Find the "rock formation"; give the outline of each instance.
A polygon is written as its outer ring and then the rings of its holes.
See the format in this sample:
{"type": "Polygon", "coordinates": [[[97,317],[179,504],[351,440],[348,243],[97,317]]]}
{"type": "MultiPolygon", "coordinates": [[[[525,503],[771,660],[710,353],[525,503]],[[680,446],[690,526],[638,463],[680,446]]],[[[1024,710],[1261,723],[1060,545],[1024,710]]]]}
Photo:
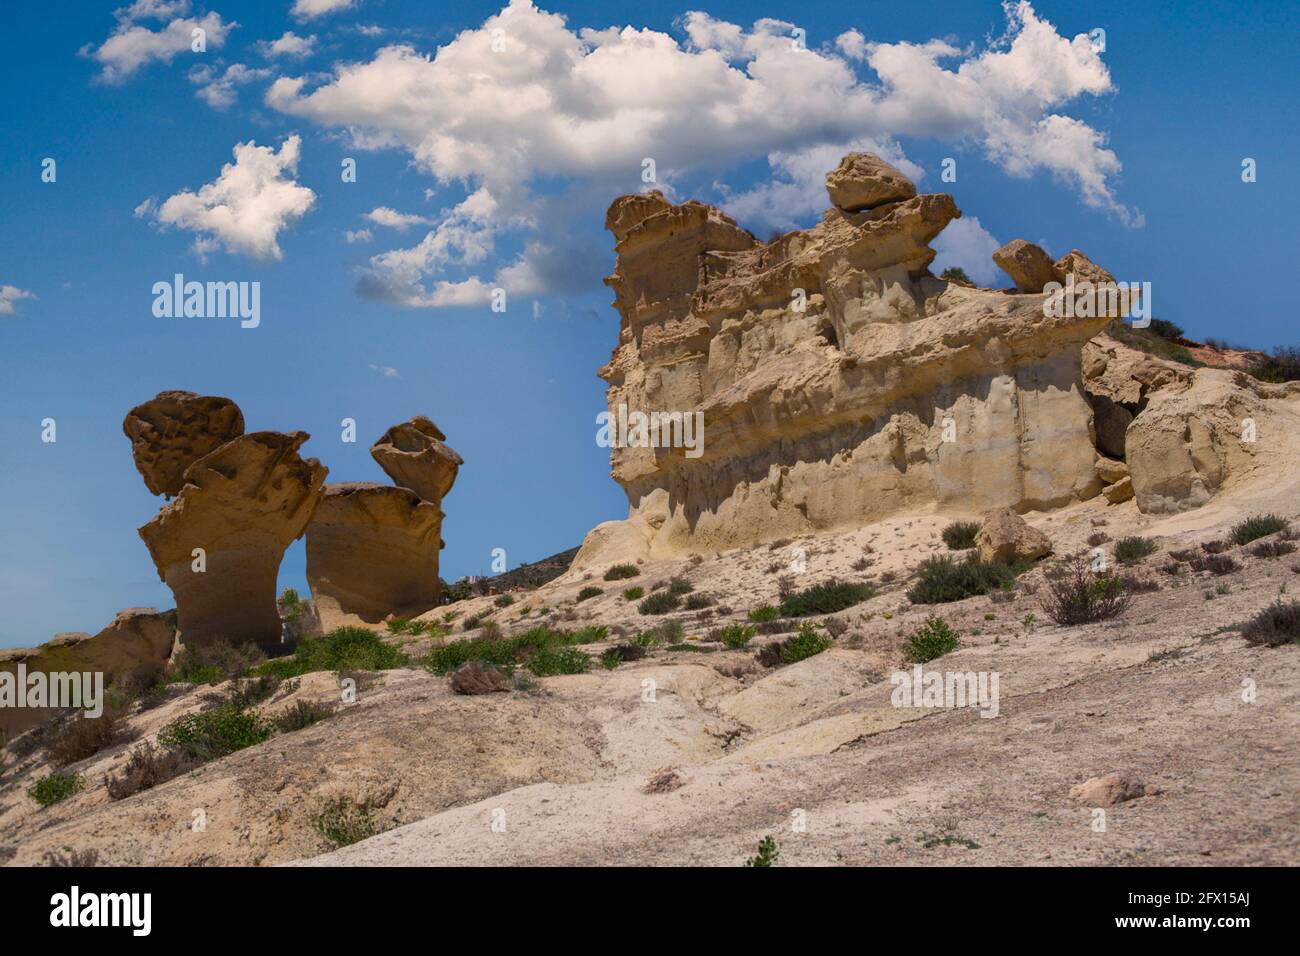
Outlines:
{"type": "MultiPolygon", "coordinates": [[[[945,282],[928,273],[935,254],[928,244],[960,212],[948,195],[915,195],[902,175],[874,157],[849,156],[827,178],[833,205],[816,226],[762,243],[715,207],[692,201],[673,205],[656,192],[615,199],[605,223],[616,239],[617,267],[607,280],[622,318],[618,347],[600,374],[607,381],[611,420],[637,413],[703,413],[703,445],[691,451],[667,426],[657,436],[629,431],[611,452],[612,472],[629,497],[630,518],[597,527],[575,561],[575,568],[609,560],[726,548],[823,529],[854,526],[902,511],[1053,508],[1101,491],[1090,429],[1092,414],[1081,384],[1080,347],[1110,321],[1110,317],[1049,317],[1043,293],[1011,294],[945,282]]],[[[1077,251],[1057,261],[1077,273],[1092,264],[1077,251]]]]}
{"type": "Polygon", "coordinates": [[[327,469],[314,459],[302,459],[297,451],[310,436],[304,432],[242,432],[242,414],[230,401],[181,392],[165,392],[129,413],[123,429],[132,440],[136,463],[151,490],[176,497],[139,531],[163,580],[175,593],[181,641],[190,646],[218,640],[274,646],[280,644],[282,629],[276,603],[276,579],[285,548],[304,531],[320,499],[327,469]]]}
{"type": "Polygon", "coordinates": [[[185,469],[193,462],[243,433],[244,421],[242,413],[236,404],[227,398],[201,395],[186,391],[164,391],[152,400],[134,408],[127,414],[123,424],[124,433],[131,440],[135,463],[152,494],[173,498],[181,491],[185,469]]]}
{"type": "MultiPolygon", "coordinates": [[[[61,634],[36,649],[0,649],[0,670],[17,675],[20,663],[27,674],[78,673],[103,673],[103,687],[108,687],[135,668],[161,669],[168,661],[172,653],[176,630],[176,619],[173,613],[159,613],[151,608],[131,608],[119,612],[108,626],[93,636],[82,633],[61,634]]],[[[6,707],[0,707],[0,731],[9,738],[41,723],[57,712],[54,708],[6,707]]]]}
{"type": "Polygon", "coordinates": [[[441,498],[451,490],[463,459],[444,443],[446,437],[429,418],[419,416],[389,429],[371,448],[371,454],[398,487],[367,483],[344,483],[325,486],[325,497],[307,533],[307,578],[325,631],[342,625],[378,623],[389,617],[412,617],[436,607],[440,599],[438,563],[441,540],[441,498]]]}
{"type": "Polygon", "coordinates": [[[984,518],[975,542],[981,559],[985,561],[1011,562],[1037,559],[1052,553],[1053,546],[1047,535],[1031,526],[1010,508],[1000,508],[989,512],[984,518]]]}
{"type": "Polygon", "coordinates": [[[436,606],[439,599],[438,559],[442,513],[437,505],[423,500],[410,489],[367,483],[329,484],[307,534],[307,575],[325,631],[346,623],[349,615],[373,625],[390,616],[413,617],[436,606]]]}

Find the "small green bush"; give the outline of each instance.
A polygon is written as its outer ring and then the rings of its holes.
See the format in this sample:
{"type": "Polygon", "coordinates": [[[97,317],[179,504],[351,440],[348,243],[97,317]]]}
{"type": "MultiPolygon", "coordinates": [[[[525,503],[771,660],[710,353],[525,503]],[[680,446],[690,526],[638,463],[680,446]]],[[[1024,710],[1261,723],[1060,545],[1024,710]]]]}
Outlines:
{"type": "Polygon", "coordinates": [[[715,600],[712,596],[705,594],[690,594],[685,601],[685,608],[688,610],[699,610],[710,606],[714,604],[715,600]]]}
{"type": "Polygon", "coordinates": [[[524,665],[527,670],[539,677],[585,673],[589,670],[592,660],[587,653],[575,647],[567,646],[560,647],[548,646],[537,650],[524,665]]]}
{"type": "Polygon", "coordinates": [[[760,842],[757,855],[745,861],[745,867],[762,868],[772,867],[779,856],[779,849],[773,837],[769,835],[763,838],[760,842]]]}
{"type": "Polygon", "coordinates": [[[224,703],[210,710],[181,716],[163,728],[157,738],[160,744],[175,748],[195,760],[203,762],[211,761],[262,742],[272,735],[274,727],[256,714],[232,703],[224,703]]]}
{"type": "Polygon", "coordinates": [[[654,615],[667,613],[676,609],[680,606],[681,600],[677,594],[666,590],[655,592],[641,601],[637,608],[642,615],[654,615]]]}
{"type": "Polygon", "coordinates": [[[610,648],[603,652],[599,659],[599,663],[604,669],[611,670],[615,669],[623,663],[623,658],[618,648],[610,648]]]}
{"type": "Polygon", "coordinates": [[[1274,514],[1267,514],[1262,516],[1252,517],[1234,526],[1230,536],[1233,542],[1238,545],[1243,545],[1260,538],[1288,528],[1288,521],[1274,514]]]}
{"type": "Polygon", "coordinates": [[[634,564],[617,564],[609,568],[604,575],[604,580],[611,581],[627,579],[635,577],[640,574],[639,568],[634,564]]]}
{"type": "Polygon", "coordinates": [[[674,577],[670,582],[668,587],[669,593],[679,596],[691,593],[694,589],[694,585],[685,579],[678,577],[674,577]]]}
{"type": "Polygon", "coordinates": [[[779,609],[781,616],[790,617],[804,617],[814,615],[830,614],[840,611],[869,599],[874,594],[874,590],[870,585],[833,581],[817,585],[791,595],[782,602],[779,609]]]}
{"type": "Polygon", "coordinates": [[[369,671],[386,670],[404,666],[409,660],[402,651],[384,642],[377,632],[362,627],[340,627],[319,638],[302,640],[298,645],[292,657],[275,659],[257,667],[254,672],[286,679],[311,672],[348,670],[369,671]]]}
{"type": "Polygon", "coordinates": [[[632,601],[640,600],[644,595],[644,588],[637,586],[625,589],[622,593],[625,600],[632,601]]]}
{"type": "Polygon", "coordinates": [[[595,597],[603,593],[600,588],[592,586],[581,588],[576,597],[576,601],[581,602],[595,597]]]}
{"type": "Polygon", "coordinates": [[[727,647],[736,649],[745,647],[757,633],[757,629],[753,626],[740,624],[731,624],[721,629],[718,633],[718,639],[727,647]]]}
{"type": "Polygon", "coordinates": [[[781,612],[777,608],[770,605],[764,605],[750,611],[747,616],[749,621],[756,623],[761,623],[775,620],[781,616],[781,612]]]}
{"type": "Polygon", "coordinates": [[[573,636],[561,631],[553,630],[543,624],[509,638],[486,636],[456,641],[432,649],[421,662],[427,669],[439,674],[449,673],[471,660],[494,666],[509,674],[518,663],[530,654],[545,648],[562,646],[573,643],[573,636]]]}
{"type": "Polygon", "coordinates": [[[943,529],[942,538],[949,549],[955,551],[967,550],[975,546],[975,540],[980,528],[979,522],[971,521],[958,521],[950,524],[943,529]]]}
{"type": "Polygon", "coordinates": [[[792,664],[821,653],[830,648],[834,642],[829,636],[818,632],[814,625],[810,623],[806,623],[801,626],[798,634],[784,642],[782,657],[785,664],[792,664]]]}
{"type": "Polygon", "coordinates": [[[509,594],[503,594],[496,597],[493,602],[496,607],[500,608],[504,608],[512,605],[515,600],[513,596],[509,594]]]}
{"type": "Polygon", "coordinates": [[[337,848],[354,844],[375,835],[379,832],[369,809],[358,804],[349,797],[337,797],[326,802],[310,819],[313,829],[333,846],[337,848]]]}
{"type": "Polygon", "coordinates": [[[79,775],[56,771],[35,782],[28,790],[28,795],[42,807],[46,808],[76,794],[84,788],[84,784],[79,775]]]}
{"type": "Polygon", "coordinates": [[[1158,550],[1158,545],[1151,539],[1138,536],[1131,536],[1119,539],[1115,542],[1114,551],[1116,560],[1123,564],[1129,565],[1137,563],[1158,550]]]}
{"type": "Polygon", "coordinates": [[[935,616],[928,617],[923,626],[914,632],[903,645],[903,658],[910,663],[925,663],[950,653],[960,646],[959,636],[942,618],[935,616]]]}
{"type": "Polygon", "coordinates": [[[608,627],[604,626],[586,626],[573,633],[572,638],[574,644],[587,644],[596,642],[605,639],[608,634],[608,627]]]}
{"type": "Polygon", "coordinates": [[[976,554],[961,562],[954,561],[951,556],[933,556],[923,562],[918,571],[918,580],[906,594],[913,604],[934,604],[951,602],[996,591],[1006,591],[1011,589],[1017,576],[1027,565],[996,562],[983,562],[976,554]]]}

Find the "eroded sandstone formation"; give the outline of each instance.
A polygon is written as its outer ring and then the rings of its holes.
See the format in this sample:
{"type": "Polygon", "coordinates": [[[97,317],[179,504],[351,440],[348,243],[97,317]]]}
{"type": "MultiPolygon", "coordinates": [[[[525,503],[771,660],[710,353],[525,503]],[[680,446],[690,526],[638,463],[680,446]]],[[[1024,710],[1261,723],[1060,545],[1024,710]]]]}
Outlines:
{"type": "MultiPolygon", "coordinates": [[[[693,201],[673,205],[656,192],[618,198],[605,220],[616,241],[617,267],[607,280],[622,318],[618,347],[600,374],[607,381],[609,412],[703,412],[703,453],[693,458],[681,447],[614,447],[611,472],[630,498],[630,518],[595,528],[574,565],[733,547],[816,530],[852,526],[904,511],[1051,508],[1096,495],[1101,489],[1090,431],[1092,413],[1081,384],[1080,347],[1112,318],[1049,316],[1041,292],[1016,294],[947,283],[930,274],[931,240],[960,212],[949,195],[920,195],[897,184],[906,178],[874,157],[848,157],[827,178],[833,204],[818,225],[763,243],[713,206],[693,201]]],[[[1059,262],[1074,272],[1098,268],[1076,251],[1059,262]]]]}
{"type": "Polygon", "coordinates": [[[307,532],[307,577],[324,630],[350,624],[374,624],[391,617],[412,617],[436,607],[440,600],[439,553],[441,546],[442,497],[452,489],[462,459],[445,443],[445,436],[430,419],[420,416],[388,429],[371,448],[371,455],[397,486],[368,483],[327,484],[324,499],[307,532]]]}
{"type": "Polygon", "coordinates": [[[329,484],[307,534],[307,575],[324,630],[347,623],[350,615],[372,625],[392,616],[413,617],[436,606],[439,599],[438,562],[442,513],[438,505],[424,500],[407,488],[367,483],[329,484]]]}
{"type": "Polygon", "coordinates": [[[129,413],[123,429],[132,440],[135,460],[150,489],[176,498],[139,530],[162,579],[175,594],[181,642],[193,646],[218,640],[274,646],[280,644],[282,629],[276,603],[276,579],[285,548],[304,531],[320,499],[327,469],[314,459],[302,459],[297,451],[310,436],[306,433],[256,432],[242,435],[243,416],[230,400],[166,391],[129,413]]]}

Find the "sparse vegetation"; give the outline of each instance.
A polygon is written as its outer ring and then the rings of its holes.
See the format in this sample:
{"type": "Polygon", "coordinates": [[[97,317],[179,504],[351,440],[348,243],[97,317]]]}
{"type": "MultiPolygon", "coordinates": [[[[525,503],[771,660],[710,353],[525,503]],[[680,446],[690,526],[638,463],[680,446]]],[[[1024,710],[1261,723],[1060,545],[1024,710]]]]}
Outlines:
{"type": "Polygon", "coordinates": [[[758,632],[753,626],[741,624],[731,624],[716,632],[716,639],[729,648],[736,649],[745,647],[758,632]]]}
{"type": "Polygon", "coordinates": [[[1240,565],[1228,554],[1214,554],[1210,555],[1192,557],[1187,563],[1197,572],[1209,572],[1216,575],[1222,575],[1230,573],[1239,569],[1240,565]]]}
{"type": "Polygon", "coordinates": [[[369,809],[348,797],[337,797],[327,801],[310,819],[313,829],[334,847],[348,846],[375,835],[379,832],[369,809]]]}
{"type": "Polygon", "coordinates": [[[1292,602],[1284,603],[1279,601],[1265,608],[1240,627],[1241,634],[1249,643],[1269,647],[1277,647],[1289,644],[1300,644],[1300,602],[1292,602]]]}
{"type": "Polygon", "coordinates": [[[475,660],[465,662],[455,670],[450,679],[450,686],[457,695],[476,695],[508,691],[511,685],[505,674],[494,666],[475,660]]]}
{"type": "Polygon", "coordinates": [[[813,615],[834,613],[863,602],[874,595],[874,590],[870,585],[841,582],[833,580],[790,595],[783,600],[779,609],[780,615],[788,617],[804,617],[813,615]]]}
{"type": "Polygon", "coordinates": [[[570,644],[573,639],[569,634],[540,625],[521,634],[511,637],[480,637],[450,642],[440,647],[433,648],[421,662],[427,669],[439,674],[450,673],[468,661],[476,661],[497,667],[509,674],[518,663],[542,649],[570,644]]]}
{"type": "Polygon", "coordinates": [[[958,521],[950,524],[943,529],[942,538],[949,549],[955,551],[967,550],[975,546],[975,540],[981,525],[974,521],[958,521]]]}
{"type": "Polygon", "coordinates": [[[265,655],[255,646],[246,644],[236,647],[225,641],[216,641],[195,647],[184,646],[177,653],[171,666],[170,681],[195,684],[219,682],[223,680],[241,677],[251,669],[265,660],[265,655]]]}
{"type": "Polygon", "coordinates": [[[769,605],[764,605],[750,611],[747,616],[749,621],[756,623],[760,623],[774,621],[782,615],[776,607],[769,605]]]}
{"type": "Polygon", "coordinates": [[[925,663],[952,652],[960,646],[959,635],[939,616],[932,616],[904,642],[902,649],[904,660],[910,663],[925,663]]]}
{"type": "Polygon", "coordinates": [[[682,601],[678,595],[668,590],[654,592],[643,600],[638,605],[639,612],[644,615],[654,615],[667,613],[677,609],[682,601]]]}
{"type": "Polygon", "coordinates": [[[686,579],[679,577],[673,577],[669,583],[668,589],[669,593],[679,596],[691,593],[694,589],[694,585],[686,579]]]}
{"type": "Polygon", "coordinates": [[[44,809],[72,796],[84,789],[84,783],[79,775],[59,771],[55,771],[35,782],[28,790],[28,795],[44,809]]]}
{"type": "Polygon", "coordinates": [[[119,775],[108,776],[105,781],[109,798],[119,800],[159,785],[196,768],[200,763],[178,750],[170,750],[146,743],[131,752],[126,764],[119,775]]]}
{"type": "Polygon", "coordinates": [[[782,661],[787,664],[792,664],[821,653],[831,647],[833,642],[829,636],[821,633],[810,623],[804,623],[795,636],[786,640],[782,652],[782,661]]]}
{"type": "Polygon", "coordinates": [[[1232,541],[1238,545],[1243,545],[1265,536],[1288,529],[1288,521],[1274,514],[1267,514],[1249,518],[1234,526],[1230,535],[1232,541]]]}
{"type": "Polygon", "coordinates": [[[1132,599],[1122,579],[1112,573],[1093,571],[1087,555],[1077,555],[1062,562],[1046,577],[1047,593],[1040,599],[1042,607],[1051,619],[1059,625],[1076,625],[1112,618],[1124,612],[1132,599]]]}
{"type": "Polygon", "coordinates": [[[773,837],[769,835],[764,837],[759,844],[757,854],[745,862],[745,867],[772,867],[779,856],[779,848],[773,837]]]}
{"type": "Polygon", "coordinates": [[[625,589],[622,593],[625,600],[632,601],[640,600],[644,595],[644,588],[637,586],[625,589]]]}
{"type": "Polygon", "coordinates": [[[90,757],[114,744],[119,738],[123,738],[126,729],[121,718],[121,713],[116,707],[106,706],[100,716],[93,718],[80,713],[54,724],[45,738],[46,747],[52,761],[56,766],[63,767],[90,757]]]}
{"type": "Polygon", "coordinates": [[[984,562],[976,554],[959,563],[950,556],[932,556],[923,562],[918,570],[918,579],[906,594],[913,604],[932,604],[952,602],[995,591],[1012,589],[1016,576],[1028,566],[998,562],[984,562]]]}
{"type": "Polygon", "coordinates": [[[576,601],[580,603],[589,599],[599,596],[602,592],[600,588],[593,586],[588,586],[581,589],[576,596],[576,601]]]}
{"type": "Polygon", "coordinates": [[[711,596],[706,594],[696,593],[688,596],[685,602],[685,608],[688,610],[699,610],[709,607],[715,603],[715,599],[711,596]]]}
{"type": "Polygon", "coordinates": [[[501,594],[494,599],[493,604],[498,608],[503,608],[511,606],[515,601],[514,597],[509,594],[501,594]]]}
{"type": "Polygon", "coordinates": [[[593,626],[595,625],[581,628],[572,634],[572,640],[574,644],[588,644],[603,640],[608,636],[608,627],[604,626],[593,626]]]}
{"type": "Polygon", "coordinates": [[[234,703],[225,702],[209,710],[184,715],[171,722],[158,733],[158,743],[175,748],[196,762],[208,762],[260,743],[270,737],[274,729],[271,724],[258,715],[234,703]]]}
{"type": "Polygon", "coordinates": [[[1257,557],[1266,558],[1277,558],[1296,551],[1296,545],[1288,541],[1277,540],[1275,541],[1262,541],[1255,544],[1249,549],[1249,553],[1257,557]]]}
{"type": "Polygon", "coordinates": [[[634,564],[626,563],[612,566],[604,573],[604,580],[609,581],[622,580],[637,577],[640,573],[640,569],[634,564]]]}
{"type": "Polygon", "coordinates": [[[1158,545],[1151,539],[1138,536],[1123,537],[1116,541],[1114,547],[1114,552],[1116,560],[1123,564],[1129,565],[1137,563],[1158,550],[1158,545]]]}
{"type": "Polygon", "coordinates": [[[592,659],[587,653],[575,647],[551,645],[540,648],[528,659],[524,666],[534,675],[541,677],[585,673],[590,669],[592,659]]]}
{"type": "Polygon", "coordinates": [[[340,627],[319,638],[307,639],[299,642],[292,657],[272,659],[256,668],[254,672],[286,679],[311,672],[352,670],[371,671],[386,670],[404,666],[409,660],[402,651],[384,642],[377,632],[362,627],[340,627]]]}
{"type": "Polygon", "coordinates": [[[1247,369],[1248,374],[1260,381],[1272,383],[1281,383],[1300,380],[1300,346],[1280,346],[1273,349],[1272,353],[1264,357],[1247,369]]]}
{"type": "Polygon", "coordinates": [[[330,705],[307,700],[299,699],[294,705],[275,718],[274,723],[277,730],[283,733],[287,733],[303,729],[329,717],[334,714],[334,707],[330,705]]]}

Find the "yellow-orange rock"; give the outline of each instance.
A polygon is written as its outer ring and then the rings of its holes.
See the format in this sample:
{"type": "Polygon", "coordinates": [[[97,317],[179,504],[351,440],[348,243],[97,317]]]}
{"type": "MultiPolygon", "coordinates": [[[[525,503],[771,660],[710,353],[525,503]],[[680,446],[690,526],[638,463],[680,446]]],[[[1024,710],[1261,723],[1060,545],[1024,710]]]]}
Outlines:
{"type": "Polygon", "coordinates": [[[423,416],[416,416],[409,421],[392,427],[371,447],[371,455],[396,485],[412,490],[424,500],[437,505],[453,486],[459,467],[464,461],[451,448],[444,444],[446,437],[431,420],[423,416]]]}
{"type": "Polygon", "coordinates": [[[123,431],[131,441],[135,463],[151,493],[173,497],[181,491],[185,471],[193,462],[244,433],[244,419],[239,407],[229,399],[215,396],[203,396],[187,391],[163,391],[151,400],[133,408],[123,421],[123,431]]]}

